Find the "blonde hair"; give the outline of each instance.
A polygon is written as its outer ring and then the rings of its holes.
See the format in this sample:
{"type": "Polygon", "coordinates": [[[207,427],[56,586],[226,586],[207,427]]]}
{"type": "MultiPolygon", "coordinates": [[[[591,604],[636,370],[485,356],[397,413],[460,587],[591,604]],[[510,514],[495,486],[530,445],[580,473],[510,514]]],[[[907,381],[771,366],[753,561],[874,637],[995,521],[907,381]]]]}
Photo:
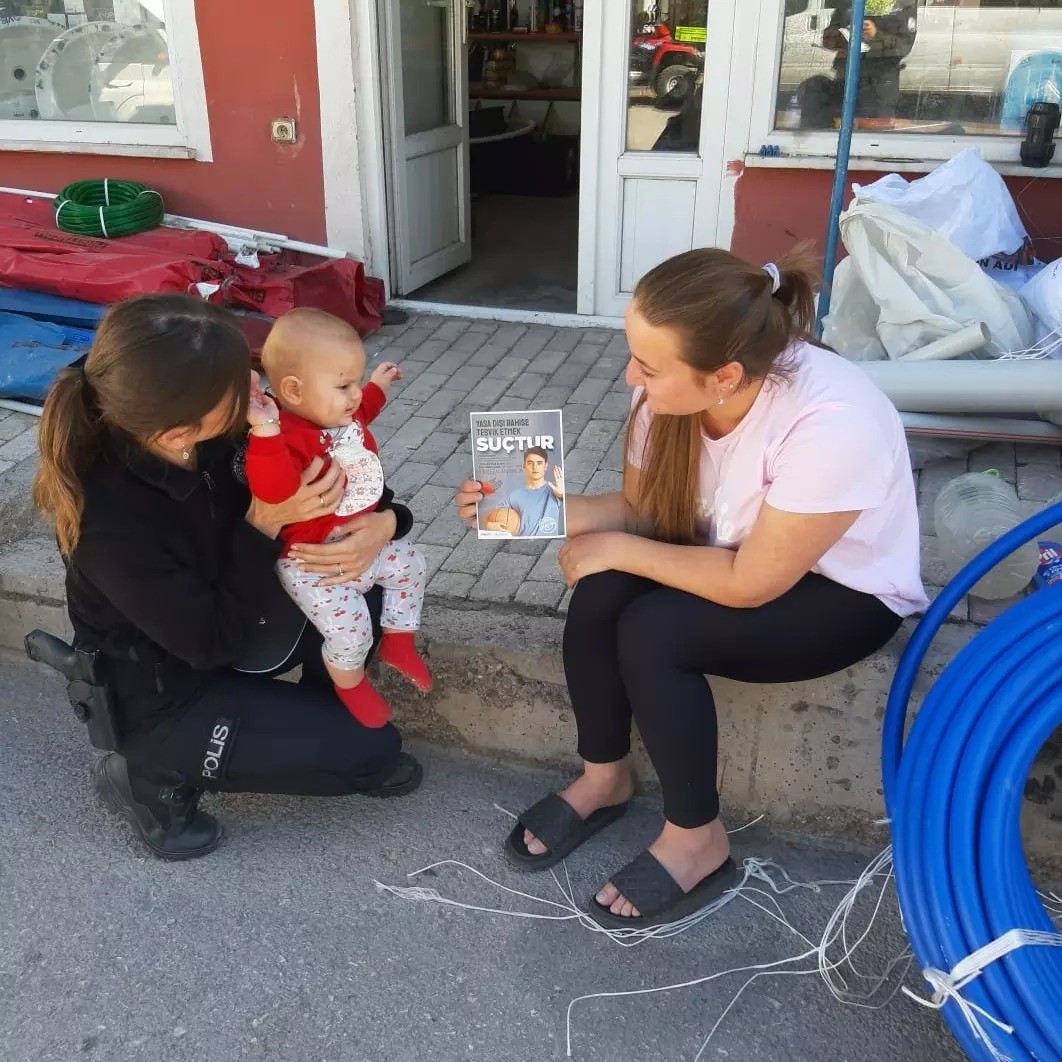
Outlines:
{"type": "Polygon", "coordinates": [[[324,311],[307,307],[300,307],[289,311],[275,321],[263,346],[261,358],[263,369],[272,383],[279,383],[280,378],[287,375],[299,375],[308,353],[321,346],[337,343],[355,343],[361,347],[361,339],[356,329],[341,319],[324,311]]]}
{"type": "MultiPolygon", "coordinates": [[[[800,243],[778,262],[778,290],[772,274],[720,249],[695,249],[667,260],[644,276],[634,290],[634,307],[649,325],[672,328],[682,337],[682,359],[698,373],[709,374],[732,362],[743,367],[745,383],[785,375],[784,353],[800,338],[810,338],[815,323],[814,296],[819,261],[811,243],[800,243]]],[[[690,544],[696,536],[696,501],[700,470],[701,442],[699,413],[684,416],[652,415],[635,499],[638,516],[661,541],[690,544]]],[[[627,458],[631,458],[634,426],[645,400],[644,395],[632,410],[627,430],[627,458]]]]}

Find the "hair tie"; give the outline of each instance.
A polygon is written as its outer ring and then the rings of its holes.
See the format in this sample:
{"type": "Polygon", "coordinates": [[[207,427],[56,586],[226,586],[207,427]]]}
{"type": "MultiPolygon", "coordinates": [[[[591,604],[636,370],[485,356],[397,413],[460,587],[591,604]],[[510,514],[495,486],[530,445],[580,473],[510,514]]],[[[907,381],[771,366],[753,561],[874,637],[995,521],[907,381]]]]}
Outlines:
{"type": "Polygon", "coordinates": [[[771,292],[772,296],[778,293],[781,287],[781,275],[778,266],[774,263],[769,263],[763,266],[763,271],[771,277],[772,281],[771,292]]]}

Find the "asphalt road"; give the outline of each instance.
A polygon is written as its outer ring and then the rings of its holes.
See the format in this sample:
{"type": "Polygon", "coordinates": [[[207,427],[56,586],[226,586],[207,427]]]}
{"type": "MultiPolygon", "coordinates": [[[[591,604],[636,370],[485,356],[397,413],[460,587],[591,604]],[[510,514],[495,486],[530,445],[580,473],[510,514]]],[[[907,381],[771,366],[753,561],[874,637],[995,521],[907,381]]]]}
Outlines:
{"type": "MultiPolygon", "coordinates": [[[[407,1060],[548,1060],[565,1058],[565,1013],[570,1000],[582,994],[656,987],[791,956],[808,947],[743,898],[679,937],[624,949],[570,921],[516,919],[400,899],[375,888],[374,880],[408,885],[407,872],[444,857],[462,860],[511,887],[558,899],[550,876],[521,877],[507,870],[498,849],[507,825],[495,802],[518,811],[559,779],[429,747],[416,747],[429,772],[423,789],[403,800],[216,797],[207,805],[227,823],[227,838],[215,855],[187,864],[162,864],[135,847],[126,828],[94,804],[88,780],[92,753],[62,699],[58,681],[10,655],[0,660],[0,1058],[17,1062],[85,1059],[157,1062],[403,1062],[407,1060]]],[[[939,1016],[898,996],[882,1011],[840,1006],[817,976],[780,976],[760,979],[743,994],[703,1052],[704,1060],[858,1062],[962,1059],[939,1016]]],[[[573,1011],[573,1057],[584,1062],[690,1060],[749,975],[731,974],[700,986],[659,994],[586,1001],[573,1011]]],[[[575,896],[583,899],[655,835],[660,811],[645,800],[617,827],[568,860],[575,896]]],[[[853,878],[867,861],[864,855],[781,841],[762,823],[736,836],[736,855],[774,858],[799,880],[853,878]]],[[[443,868],[418,882],[464,902],[549,912],[490,888],[466,872],[443,868]]],[[[802,890],[779,899],[788,919],[815,941],[844,889],[832,886],[817,894],[802,890]]],[[[862,965],[876,971],[905,944],[892,904],[862,965]]]]}

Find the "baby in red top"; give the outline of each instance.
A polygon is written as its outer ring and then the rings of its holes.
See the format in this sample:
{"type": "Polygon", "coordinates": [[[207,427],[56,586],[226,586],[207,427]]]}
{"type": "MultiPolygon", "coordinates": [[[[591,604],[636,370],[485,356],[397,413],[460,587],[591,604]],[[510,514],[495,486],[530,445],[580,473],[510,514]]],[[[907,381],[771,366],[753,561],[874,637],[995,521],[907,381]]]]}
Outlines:
{"type": "MultiPolygon", "coordinates": [[[[251,428],[245,467],[251,491],[264,502],[279,503],[297,493],[304,469],[317,457],[339,464],[346,475],[345,493],[335,513],[284,527],[280,535],[286,544],[328,542],[345,522],[377,508],[385,489],[383,470],[369,425],[385,406],[389,386],[403,376],[396,364],[382,363],[362,386],[367,357],[359,335],[350,325],[322,311],[299,308],[277,320],[263,348],[262,361],[276,402],[258,386],[253,389],[247,417],[251,428]]],[[[338,586],[320,586],[323,576],[307,573],[285,548],[277,569],[282,585],[324,637],[323,656],[340,700],[363,726],[381,727],[390,719],[391,708],[366,678],[364,665],[373,640],[371,619],[363,597],[374,584],[383,587],[381,660],[406,675],[422,692],[431,689],[431,676],[413,641],[422,614],[426,567],[421,553],[403,542],[388,543],[368,569],[338,586]]]]}

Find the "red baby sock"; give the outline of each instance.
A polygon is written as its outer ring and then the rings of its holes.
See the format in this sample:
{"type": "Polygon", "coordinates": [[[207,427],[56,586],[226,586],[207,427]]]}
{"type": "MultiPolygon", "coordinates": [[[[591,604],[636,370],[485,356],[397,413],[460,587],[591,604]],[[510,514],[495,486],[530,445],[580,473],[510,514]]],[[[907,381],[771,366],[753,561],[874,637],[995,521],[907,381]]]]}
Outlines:
{"type": "Polygon", "coordinates": [[[433,681],[425,661],[416,650],[414,632],[386,631],[383,635],[378,653],[380,660],[406,676],[421,692],[429,692],[433,687],[433,681]]]}
{"type": "Polygon", "coordinates": [[[350,688],[342,688],[337,685],[336,690],[338,697],[355,719],[367,728],[380,728],[388,722],[392,714],[391,708],[381,695],[376,691],[366,677],[358,686],[350,688]]]}

